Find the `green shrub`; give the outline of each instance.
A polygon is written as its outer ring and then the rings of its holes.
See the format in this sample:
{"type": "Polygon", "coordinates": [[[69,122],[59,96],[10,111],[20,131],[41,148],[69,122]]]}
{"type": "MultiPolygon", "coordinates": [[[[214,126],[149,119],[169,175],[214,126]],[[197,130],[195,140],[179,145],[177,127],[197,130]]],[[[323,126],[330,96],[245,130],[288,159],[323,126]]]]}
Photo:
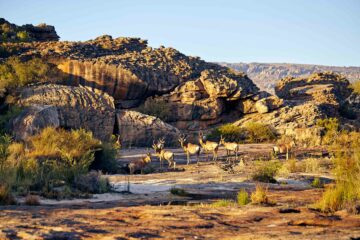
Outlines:
{"type": "MultiPolygon", "coordinates": [[[[78,158],[83,156],[89,152],[100,147],[100,141],[94,138],[93,137],[92,133],[87,131],[83,129],[76,130],[72,130],[68,131],[63,129],[58,129],[51,127],[47,127],[42,130],[38,135],[33,136],[29,138],[30,147],[31,149],[27,156],[32,157],[37,157],[54,159],[58,159],[78,158]]],[[[71,159],[68,161],[72,161],[71,159]]]]}
{"type": "Polygon", "coordinates": [[[360,94],[360,80],[359,80],[355,81],[355,82],[351,84],[351,87],[355,93],[360,94]]]}
{"type": "Polygon", "coordinates": [[[316,179],[315,177],[311,184],[312,187],[315,188],[322,188],[323,186],[323,185],[321,181],[317,176],[316,179]]]}
{"type": "Polygon", "coordinates": [[[212,140],[219,140],[222,135],[227,141],[236,142],[243,142],[254,143],[267,142],[272,141],[276,139],[276,135],[274,130],[268,125],[256,122],[248,122],[242,127],[237,126],[232,124],[226,124],[219,127],[213,130],[207,137],[212,140]]]}
{"type": "Polygon", "coordinates": [[[158,117],[160,119],[164,121],[170,121],[172,118],[172,110],[169,104],[168,103],[161,99],[152,98],[148,98],[143,105],[140,106],[137,110],[142,113],[152,116],[158,117]]]}
{"type": "Polygon", "coordinates": [[[238,193],[237,197],[237,201],[238,205],[242,206],[245,205],[246,205],[251,202],[250,201],[249,195],[245,189],[241,189],[238,193]]]}
{"type": "Polygon", "coordinates": [[[178,188],[173,187],[173,188],[170,189],[170,193],[174,195],[181,196],[188,196],[188,194],[184,189],[178,188]]]}
{"type": "Polygon", "coordinates": [[[264,142],[268,142],[276,139],[276,135],[273,129],[269,126],[268,125],[256,122],[247,122],[249,123],[245,124],[245,130],[246,128],[248,142],[257,143],[264,142]]]}
{"type": "Polygon", "coordinates": [[[229,123],[221,126],[213,130],[212,131],[207,137],[210,140],[215,140],[219,141],[221,136],[222,136],[227,140],[225,141],[238,142],[244,142],[246,138],[246,133],[245,129],[242,128],[229,123]]]}
{"type": "Polygon", "coordinates": [[[16,35],[19,41],[24,42],[28,41],[30,40],[30,36],[29,36],[28,32],[24,31],[18,31],[16,35]]]}
{"type": "Polygon", "coordinates": [[[268,191],[268,189],[263,186],[257,183],[255,191],[251,194],[251,200],[253,204],[268,204],[269,202],[268,195],[267,197],[268,191]]]}
{"type": "Polygon", "coordinates": [[[17,57],[11,57],[4,62],[0,64],[0,89],[5,89],[12,90],[18,87],[21,87],[31,83],[42,82],[48,82],[57,80],[62,79],[63,75],[59,69],[54,65],[46,62],[40,58],[34,58],[30,60],[26,61],[22,61],[17,57]]]}
{"type": "Polygon", "coordinates": [[[256,161],[255,164],[255,170],[253,174],[252,175],[252,179],[255,181],[270,183],[276,183],[275,175],[276,175],[281,167],[282,166],[280,161],[276,160],[273,160],[269,161],[256,161]]]}
{"type": "Polygon", "coordinates": [[[100,147],[101,151],[97,152],[98,155],[95,157],[95,161],[91,164],[90,169],[96,170],[100,170],[105,173],[111,173],[113,174],[118,173],[119,166],[119,162],[117,161],[118,151],[120,147],[116,140],[114,136],[112,136],[112,138],[110,142],[103,142],[100,147]]]}

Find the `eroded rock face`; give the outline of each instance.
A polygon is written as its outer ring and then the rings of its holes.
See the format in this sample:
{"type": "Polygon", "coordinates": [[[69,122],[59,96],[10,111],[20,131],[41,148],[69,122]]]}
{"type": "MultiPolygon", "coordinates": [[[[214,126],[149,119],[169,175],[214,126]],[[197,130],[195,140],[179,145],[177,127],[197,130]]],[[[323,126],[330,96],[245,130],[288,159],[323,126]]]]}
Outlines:
{"type": "Polygon", "coordinates": [[[56,106],[37,105],[33,105],[26,108],[15,118],[9,123],[11,132],[16,140],[26,140],[30,136],[37,134],[44,128],[49,127],[54,127],[56,128],[60,126],[60,120],[56,106]]]}
{"type": "Polygon", "coordinates": [[[150,147],[153,143],[154,140],[161,138],[165,138],[166,144],[168,146],[172,146],[177,144],[177,140],[180,133],[178,129],[162,121],[158,118],[140,113],[135,111],[127,110],[118,110],[116,113],[116,118],[118,129],[118,133],[120,136],[122,145],[126,147],[137,146],[150,147]]]}
{"type": "Polygon", "coordinates": [[[320,107],[311,103],[307,103],[297,106],[286,106],[271,112],[267,113],[257,113],[244,115],[241,119],[233,123],[238,126],[245,126],[249,122],[256,122],[265,123],[271,126],[276,130],[278,134],[283,135],[287,135],[293,137],[303,143],[308,142],[320,143],[321,139],[321,132],[316,125],[317,120],[327,117],[322,111],[320,107]]]}
{"type": "Polygon", "coordinates": [[[160,95],[169,93],[182,83],[199,79],[205,87],[207,92],[211,98],[226,98],[230,100],[238,99],[255,94],[259,90],[245,74],[231,72],[228,68],[201,60],[197,57],[186,56],[175,49],[162,47],[153,49],[147,46],[147,42],[138,38],[114,38],[106,35],[89,41],[81,42],[53,42],[7,43],[5,47],[19,49],[15,52],[23,56],[41,56],[58,65],[59,69],[68,74],[67,85],[74,85],[81,84],[85,86],[95,87],[113,96],[120,107],[134,107],[149,96],[160,95]]]}
{"type": "Polygon", "coordinates": [[[59,123],[59,127],[75,129],[83,128],[87,130],[92,131],[95,137],[101,140],[108,140],[113,132],[115,120],[115,111],[113,98],[107,94],[95,89],[95,90],[85,87],[75,87],[51,84],[45,85],[38,85],[26,87],[20,91],[18,104],[22,106],[46,105],[55,107],[57,111],[59,123]]]}

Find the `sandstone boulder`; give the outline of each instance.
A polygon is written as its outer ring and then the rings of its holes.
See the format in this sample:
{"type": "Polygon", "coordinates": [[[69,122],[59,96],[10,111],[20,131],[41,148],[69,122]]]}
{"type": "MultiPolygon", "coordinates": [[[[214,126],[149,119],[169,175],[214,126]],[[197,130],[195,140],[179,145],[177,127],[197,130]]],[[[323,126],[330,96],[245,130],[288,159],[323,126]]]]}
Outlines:
{"type": "Polygon", "coordinates": [[[178,129],[162,121],[158,118],[140,113],[135,111],[127,110],[118,110],[116,114],[116,118],[118,130],[123,146],[127,147],[136,146],[140,146],[147,147],[151,148],[153,140],[164,137],[166,142],[167,147],[168,146],[178,145],[178,137],[180,133],[178,129]]]}
{"type": "Polygon", "coordinates": [[[30,136],[37,134],[44,128],[49,127],[54,127],[56,128],[60,126],[59,115],[56,107],[54,106],[32,105],[32,106],[25,108],[22,112],[9,123],[9,127],[13,135],[16,140],[26,140],[30,136]]]}
{"type": "Polygon", "coordinates": [[[115,111],[113,99],[107,94],[95,89],[95,90],[85,87],[75,87],[51,84],[46,84],[44,85],[36,85],[23,88],[19,94],[18,99],[18,104],[22,106],[46,105],[55,107],[57,111],[60,127],[74,129],[83,128],[87,130],[92,131],[95,137],[101,140],[108,140],[111,136],[113,132],[115,120],[115,111]]]}
{"type": "Polygon", "coordinates": [[[235,73],[228,71],[222,71],[206,70],[201,73],[200,79],[206,91],[211,98],[226,98],[230,100],[235,100],[253,95],[258,92],[259,89],[256,86],[245,74],[241,73],[235,73]]]}

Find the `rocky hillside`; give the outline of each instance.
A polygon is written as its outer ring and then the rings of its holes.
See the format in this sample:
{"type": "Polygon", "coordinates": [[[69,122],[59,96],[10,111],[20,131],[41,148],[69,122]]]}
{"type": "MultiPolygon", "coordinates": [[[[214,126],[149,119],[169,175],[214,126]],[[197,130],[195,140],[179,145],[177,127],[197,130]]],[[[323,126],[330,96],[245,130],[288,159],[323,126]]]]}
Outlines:
{"type": "MultiPolygon", "coordinates": [[[[217,64],[206,62],[197,57],[186,56],[175,49],[162,47],[156,48],[149,47],[146,40],[122,37],[116,38],[105,35],[92,40],[81,42],[53,41],[11,42],[0,43],[0,47],[6,50],[7,54],[1,55],[0,63],[13,55],[24,61],[35,57],[51,62],[53,67],[61,70],[61,80],[55,84],[48,83],[28,85],[11,92],[8,88],[3,91],[8,94],[14,103],[26,109],[16,118],[10,124],[17,138],[23,139],[49,125],[67,128],[84,128],[93,132],[95,136],[102,140],[108,139],[112,133],[118,134],[122,137],[124,146],[148,146],[154,139],[162,136],[166,137],[168,143],[177,144],[177,136],[182,132],[196,135],[199,130],[205,131],[225,123],[235,122],[238,126],[250,121],[255,121],[270,124],[281,134],[296,135],[296,130],[304,134],[305,129],[315,127],[317,118],[338,117],[353,125],[359,115],[357,109],[359,97],[351,94],[348,80],[334,73],[319,73],[306,78],[283,78],[276,87],[277,96],[260,90],[246,74],[217,64]],[[340,112],[346,104],[351,114],[340,112]]],[[[309,132],[312,136],[321,132],[309,132]]]]}
{"type": "Polygon", "coordinates": [[[56,32],[54,26],[49,25],[45,24],[40,24],[36,26],[29,24],[24,25],[20,26],[11,23],[7,21],[3,18],[0,18],[0,42],[16,42],[39,41],[58,41],[59,37],[56,32]]]}
{"type": "Polygon", "coordinates": [[[278,63],[222,63],[224,62],[218,64],[229,67],[235,70],[244,72],[263,90],[273,93],[276,83],[281,79],[288,76],[299,77],[304,77],[309,75],[313,73],[320,72],[330,71],[342,74],[345,77],[351,82],[360,79],[360,67],[346,67],[328,66],[316,65],[300,64],[278,63]]]}

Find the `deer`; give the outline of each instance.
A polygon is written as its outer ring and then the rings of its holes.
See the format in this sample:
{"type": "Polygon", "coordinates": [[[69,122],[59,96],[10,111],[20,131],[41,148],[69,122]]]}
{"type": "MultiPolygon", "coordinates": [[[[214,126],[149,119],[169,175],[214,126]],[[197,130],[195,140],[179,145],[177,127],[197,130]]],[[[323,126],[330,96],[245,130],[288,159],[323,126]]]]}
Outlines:
{"type": "Polygon", "coordinates": [[[199,163],[199,159],[201,147],[200,146],[196,144],[189,143],[185,142],[187,141],[185,135],[180,135],[178,140],[180,143],[180,144],[187,156],[187,166],[191,161],[190,155],[197,155],[197,163],[199,163]]]}
{"type": "Polygon", "coordinates": [[[209,141],[206,140],[204,143],[203,139],[204,137],[202,132],[199,132],[199,142],[201,146],[207,154],[207,162],[208,160],[208,153],[211,152],[213,153],[213,160],[216,161],[217,159],[217,154],[219,147],[219,143],[215,142],[209,141]]]}
{"type": "Polygon", "coordinates": [[[276,156],[279,153],[285,153],[286,151],[286,160],[290,159],[289,158],[289,151],[290,153],[292,149],[295,145],[296,147],[296,144],[294,140],[292,140],[292,141],[281,144],[279,144],[273,147],[273,152],[276,156]]]}
{"type": "Polygon", "coordinates": [[[239,147],[240,147],[238,143],[232,142],[226,142],[224,137],[221,134],[219,145],[223,145],[225,147],[227,154],[227,159],[229,158],[230,152],[234,152],[235,154],[235,159],[236,161],[238,157],[239,147]]]}
{"type": "Polygon", "coordinates": [[[131,161],[128,166],[131,175],[134,174],[135,171],[140,169],[141,170],[141,174],[143,174],[143,170],[145,167],[147,165],[152,161],[151,154],[149,151],[145,156],[140,159],[134,160],[131,161]]]}
{"type": "Polygon", "coordinates": [[[163,165],[163,160],[167,160],[169,165],[168,165],[169,167],[173,166],[174,170],[176,167],[176,163],[174,159],[174,153],[170,151],[164,150],[164,147],[165,141],[162,137],[161,140],[160,138],[156,144],[154,140],[153,143],[152,147],[155,151],[155,154],[159,157],[160,165],[160,169],[162,169],[163,165]]]}

